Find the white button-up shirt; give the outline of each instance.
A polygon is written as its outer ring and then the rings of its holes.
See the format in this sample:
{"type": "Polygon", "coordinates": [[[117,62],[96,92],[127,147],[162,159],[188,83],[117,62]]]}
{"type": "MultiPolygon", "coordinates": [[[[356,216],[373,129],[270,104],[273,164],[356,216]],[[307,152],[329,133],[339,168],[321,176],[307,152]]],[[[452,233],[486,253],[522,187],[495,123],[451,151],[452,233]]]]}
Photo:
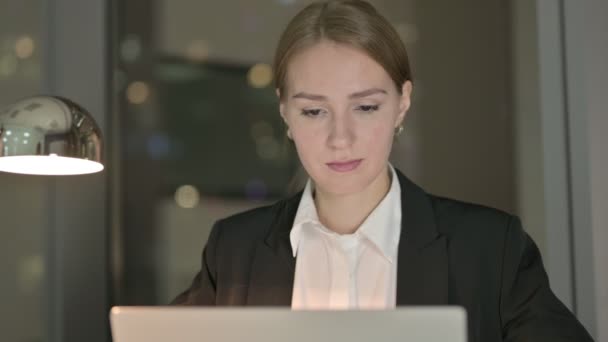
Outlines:
{"type": "Polygon", "coordinates": [[[324,227],[319,220],[313,197],[313,185],[310,179],[306,185],[294,221],[290,236],[293,255],[297,255],[291,309],[379,309],[394,308],[396,303],[397,254],[401,230],[401,193],[398,178],[393,167],[389,165],[391,176],[391,184],[388,193],[353,234],[340,235],[324,227]]]}

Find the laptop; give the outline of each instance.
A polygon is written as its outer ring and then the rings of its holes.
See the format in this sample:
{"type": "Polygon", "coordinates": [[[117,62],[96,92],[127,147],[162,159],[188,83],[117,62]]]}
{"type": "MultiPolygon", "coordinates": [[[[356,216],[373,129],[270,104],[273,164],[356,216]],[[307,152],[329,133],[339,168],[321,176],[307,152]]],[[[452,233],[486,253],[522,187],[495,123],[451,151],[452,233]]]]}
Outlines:
{"type": "Polygon", "coordinates": [[[329,342],[346,341],[351,342],[368,341],[379,342],[383,341],[466,342],[466,313],[461,307],[400,307],[393,310],[371,311],[293,311],[288,308],[259,308],[161,307],[113,307],[110,314],[113,342],[196,342],[207,341],[238,342],[329,342]]]}

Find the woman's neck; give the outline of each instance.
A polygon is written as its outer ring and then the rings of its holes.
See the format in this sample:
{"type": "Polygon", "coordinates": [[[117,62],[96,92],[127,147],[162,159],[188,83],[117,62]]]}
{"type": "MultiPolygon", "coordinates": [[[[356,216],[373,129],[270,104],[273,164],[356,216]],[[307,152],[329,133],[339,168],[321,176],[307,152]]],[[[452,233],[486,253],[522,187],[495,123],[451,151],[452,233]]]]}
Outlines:
{"type": "Polygon", "coordinates": [[[344,195],[335,195],[324,192],[320,189],[315,190],[315,203],[320,221],[327,228],[339,234],[353,234],[385,196],[389,190],[391,181],[389,176],[388,167],[369,186],[362,191],[354,194],[344,195]]]}

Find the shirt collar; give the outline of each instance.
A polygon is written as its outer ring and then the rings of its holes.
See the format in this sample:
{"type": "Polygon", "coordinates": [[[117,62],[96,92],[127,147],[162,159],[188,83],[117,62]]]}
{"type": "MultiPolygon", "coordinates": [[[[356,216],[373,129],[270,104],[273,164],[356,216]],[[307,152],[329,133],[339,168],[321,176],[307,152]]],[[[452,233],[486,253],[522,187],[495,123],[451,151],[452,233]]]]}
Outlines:
{"type": "Polygon", "coordinates": [[[397,255],[398,246],[401,230],[401,190],[398,177],[393,167],[389,163],[389,167],[391,174],[391,184],[387,194],[365,220],[357,231],[364,236],[392,263],[397,255]]]}
{"type": "MultiPolygon", "coordinates": [[[[357,230],[357,234],[360,234],[366,238],[392,263],[397,255],[398,246],[401,230],[401,190],[397,174],[393,166],[389,164],[389,168],[391,176],[391,184],[388,192],[385,196],[357,230]]],[[[319,220],[313,197],[313,184],[310,178],[307,182],[301,198],[290,235],[290,240],[294,258],[296,256],[300,240],[301,232],[304,226],[310,224],[322,226],[319,220]]]]}
{"type": "Polygon", "coordinates": [[[294,257],[296,257],[300,239],[302,227],[306,224],[311,223],[316,224],[320,224],[320,223],[314,201],[313,194],[313,186],[312,182],[309,178],[302,194],[294,220],[293,227],[290,233],[290,240],[294,257]]]}

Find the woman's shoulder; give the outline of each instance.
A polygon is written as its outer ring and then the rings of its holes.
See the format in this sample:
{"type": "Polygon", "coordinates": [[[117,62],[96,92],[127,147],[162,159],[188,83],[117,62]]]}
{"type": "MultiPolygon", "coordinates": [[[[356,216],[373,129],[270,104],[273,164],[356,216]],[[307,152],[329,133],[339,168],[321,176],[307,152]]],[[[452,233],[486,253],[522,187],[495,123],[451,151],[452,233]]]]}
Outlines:
{"type": "Polygon", "coordinates": [[[519,219],[515,216],[503,210],[484,205],[462,201],[432,194],[409,179],[403,173],[396,169],[402,189],[403,195],[402,201],[406,201],[404,207],[405,211],[402,215],[433,215],[432,219],[439,234],[458,237],[459,236],[465,237],[470,236],[504,237],[506,232],[512,227],[520,226],[519,219]],[[407,200],[414,201],[414,205],[407,206],[407,200]],[[408,208],[415,211],[407,213],[408,208]]]}
{"type": "Polygon", "coordinates": [[[247,239],[254,239],[267,236],[271,229],[285,225],[285,220],[277,221],[279,219],[289,215],[297,205],[299,198],[297,193],[295,196],[278,200],[270,204],[253,208],[245,211],[239,212],[221,219],[216,222],[214,229],[217,229],[219,234],[225,237],[231,238],[236,238],[240,240],[247,239]]]}
{"type": "Polygon", "coordinates": [[[430,199],[435,215],[435,219],[439,232],[452,236],[458,236],[477,237],[487,241],[488,238],[502,240],[508,232],[521,231],[521,224],[518,217],[503,210],[484,205],[457,200],[440,196],[428,195],[430,199]]]}

